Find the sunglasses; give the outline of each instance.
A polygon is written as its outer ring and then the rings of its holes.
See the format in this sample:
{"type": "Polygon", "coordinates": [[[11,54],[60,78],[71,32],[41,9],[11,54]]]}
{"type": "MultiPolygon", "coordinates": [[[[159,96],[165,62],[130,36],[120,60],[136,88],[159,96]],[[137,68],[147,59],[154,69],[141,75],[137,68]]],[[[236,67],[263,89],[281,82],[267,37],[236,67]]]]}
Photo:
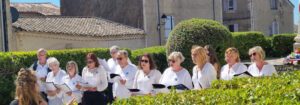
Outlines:
{"type": "Polygon", "coordinates": [[[88,64],[94,63],[94,61],[87,61],[88,64]]]}
{"type": "Polygon", "coordinates": [[[255,56],[256,56],[256,53],[253,53],[249,55],[250,57],[255,56]]]}
{"type": "Polygon", "coordinates": [[[150,63],[149,62],[148,60],[140,60],[140,62],[146,63],[150,63]]]}
{"type": "Polygon", "coordinates": [[[168,60],[169,63],[175,63],[177,61],[173,60],[168,60]]]}
{"type": "Polygon", "coordinates": [[[124,58],[117,58],[118,61],[120,61],[124,58]]]}

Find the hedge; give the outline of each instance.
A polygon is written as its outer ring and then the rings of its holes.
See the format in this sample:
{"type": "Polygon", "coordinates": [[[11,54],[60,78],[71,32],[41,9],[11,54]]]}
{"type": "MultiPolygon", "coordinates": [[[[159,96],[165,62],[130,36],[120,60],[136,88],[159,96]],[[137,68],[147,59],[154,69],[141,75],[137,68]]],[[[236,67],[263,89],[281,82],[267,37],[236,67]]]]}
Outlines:
{"type": "Polygon", "coordinates": [[[192,105],[229,104],[239,105],[242,104],[257,104],[280,105],[284,104],[295,105],[300,104],[300,71],[296,71],[292,72],[286,72],[281,74],[277,77],[272,77],[250,78],[237,78],[230,81],[213,81],[212,88],[203,90],[196,90],[186,91],[181,93],[177,93],[173,91],[169,94],[159,94],[155,96],[141,96],[133,97],[128,99],[118,100],[114,102],[114,105],[174,105],[192,105]]]}
{"type": "Polygon", "coordinates": [[[239,50],[240,54],[240,58],[244,60],[247,59],[249,59],[248,53],[249,49],[255,46],[261,46],[266,52],[268,56],[270,54],[272,50],[271,45],[271,41],[266,38],[263,33],[259,32],[234,32],[233,35],[233,39],[234,47],[235,47],[239,50]]]}
{"type": "MultiPolygon", "coordinates": [[[[211,45],[215,50],[217,53],[218,58],[224,58],[224,52],[227,48],[231,46],[232,35],[228,29],[220,23],[216,21],[204,19],[200,19],[194,18],[195,19],[191,19],[180,22],[171,32],[166,45],[167,53],[168,54],[169,54],[175,51],[178,51],[182,53],[186,59],[183,63],[182,65],[189,70],[191,70],[194,65],[191,58],[191,50],[192,46],[197,45],[203,46],[207,45],[211,45]]],[[[223,59],[219,59],[222,60],[223,62],[223,59]]]]}
{"type": "Polygon", "coordinates": [[[295,43],[294,39],[296,36],[296,34],[277,34],[279,35],[274,35],[273,37],[272,44],[273,52],[274,50],[273,56],[276,57],[281,57],[286,56],[292,52],[293,50],[293,44],[295,43]]]}
{"type": "Polygon", "coordinates": [[[138,63],[139,57],[144,54],[147,53],[151,54],[156,64],[158,70],[162,72],[168,67],[167,61],[166,50],[164,46],[157,46],[153,47],[150,47],[142,49],[133,50],[132,53],[131,61],[135,64],[137,65],[138,63]]]}

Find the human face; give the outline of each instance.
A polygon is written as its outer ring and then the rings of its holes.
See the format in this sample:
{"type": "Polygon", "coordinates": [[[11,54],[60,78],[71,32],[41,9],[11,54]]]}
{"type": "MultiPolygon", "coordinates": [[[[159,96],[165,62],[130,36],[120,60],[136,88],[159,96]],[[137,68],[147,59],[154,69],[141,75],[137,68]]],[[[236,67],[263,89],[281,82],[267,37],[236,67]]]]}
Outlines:
{"type": "Polygon", "coordinates": [[[228,63],[226,64],[232,65],[236,63],[237,55],[234,53],[226,53],[225,56],[225,61],[228,63]]]}
{"type": "Polygon", "coordinates": [[[39,63],[43,64],[47,64],[46,63],[47,58],[46,60],[47,57],[46,52],[41,52],[37,54],[37,57],[39,61],[39,63]]]}
{"type": "Polygon", "coordinates": [[[67,67],[68,74],[71,76],[73,76],[77,73],[76,72],[75,64],[69,64],[67,67]]]}
{"type": "Polygon", "coordinates": [[[91,59],[87,59],[86,63],[87,63],[88,68],[95,68],[96,66],[95,65],[96,63],[91,59]]]}
{"type": "Polygon", "coordinates": [[[127,65],[128,63],[127,59],[129,59],[123,54],[118,54],[117,57],[118,64],[122,67],[127,65]]]}
{"type": "Polygon", "coordinates": [[[197,64],[197,58],[198,54],[194,52],[193,51],[191,55],[193,63],[196,64],[197,64]]]}
{"type": "Polygon", "coordinates": [[[51,63],[50,62],[49,67],[53,72],[57,72],[59,69],[59,65],[55,63],[51,63]]]}
{"type": "Polygon", "coordinates": [[[110,51],[110,54],[112,58],[116,59],[117,57],[117,52],[119,51],[115,50],[111,50],[113,51],[110,51]]]}
{"type": "Polygon", "coordinates": [[[251,60],[251,61],[256,62],[260,59],[257,53],[258,52],[254,52],[249,55],[251,60]]]}
{"type": "Polygon", "coordinates": [[[145,56],[144,55],[140,61],[141,66],[143,70],[150,70],[150,65],[149,58],[145,56]]]}
{"type": "Polygon", "coordinates": [[[180,67],[181,62],[177,59],[168,59],[169,66],[173,68],[180,67]]]}

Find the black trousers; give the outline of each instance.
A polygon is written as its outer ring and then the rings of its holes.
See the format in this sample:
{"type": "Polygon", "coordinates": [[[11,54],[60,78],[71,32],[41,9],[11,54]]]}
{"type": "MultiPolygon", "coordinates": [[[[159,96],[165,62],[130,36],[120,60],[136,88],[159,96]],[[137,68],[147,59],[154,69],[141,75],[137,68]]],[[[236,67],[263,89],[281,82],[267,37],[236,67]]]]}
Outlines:
{"type": "Polygon", "coordinates": [[[111,103],[114,101],[113,92],[113,83],[110,83],[109,81],[107,89],[106,88],[105,93],[108,99],[108,102],[111,103]]]}
{"type": "Polygon", "coordinates": [[[40,92],[40,94],[44,100],[48,103],[48,101],[47,94],[44,92],[40,92]]]}
{"type": "Polygon", "coordinates": [[[87,91],[83,93],[82,101],[82,105],[107,105],[108,100],[104,92],[97,92],[99,91],[93,92],[87,91]]]}

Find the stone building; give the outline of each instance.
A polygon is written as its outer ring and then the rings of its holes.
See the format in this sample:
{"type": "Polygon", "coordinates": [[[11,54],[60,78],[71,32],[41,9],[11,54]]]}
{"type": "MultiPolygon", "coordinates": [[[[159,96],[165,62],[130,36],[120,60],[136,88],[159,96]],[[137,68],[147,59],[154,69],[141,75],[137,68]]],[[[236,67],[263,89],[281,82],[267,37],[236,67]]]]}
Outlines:
{"type": "Polygon", "coordinates": [[[228,27],[230,31],[234,32],[241,31],[258,31],[262,32],[266,35],[270,35],[282,33],[293,33],[294,29],[293,20],[293,13],[294,5],[288,0],[223,0],[223,24],[227,26],[228,27]]]}

